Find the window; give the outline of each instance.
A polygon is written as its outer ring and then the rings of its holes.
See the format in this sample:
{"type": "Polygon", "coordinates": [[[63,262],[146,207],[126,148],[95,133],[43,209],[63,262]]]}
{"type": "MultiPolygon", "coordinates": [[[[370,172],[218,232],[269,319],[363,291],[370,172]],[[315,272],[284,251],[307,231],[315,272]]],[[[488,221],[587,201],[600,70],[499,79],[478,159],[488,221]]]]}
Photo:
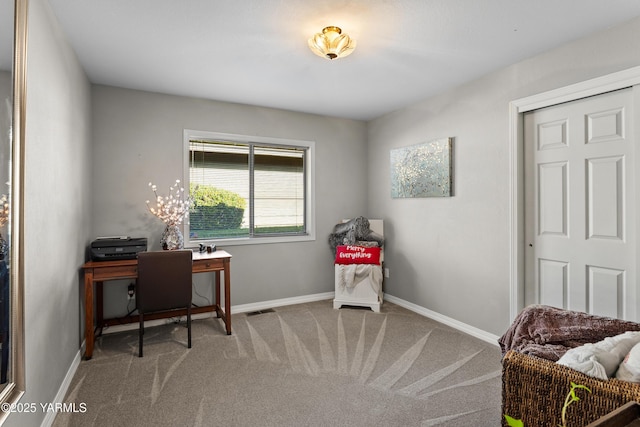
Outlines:
{"type": "Polygon", "coordinates": [[[313,185],[312,164],[314,146],[312,142],[286,140],[185,130],[185,177],[193,202],[188,223],[184,227],[187,244],[193,246],[210,240],[223,241],[228,244],[265,243],[314,239],[313,185]]]}

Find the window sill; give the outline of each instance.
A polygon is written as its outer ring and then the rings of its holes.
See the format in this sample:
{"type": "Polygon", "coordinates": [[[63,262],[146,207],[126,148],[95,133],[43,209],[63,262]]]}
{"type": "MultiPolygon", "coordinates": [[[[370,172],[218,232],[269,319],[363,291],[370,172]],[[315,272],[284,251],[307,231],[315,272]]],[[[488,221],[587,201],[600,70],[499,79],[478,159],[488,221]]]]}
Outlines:
{"type": "Polygon", "coordinates": [[[273,243],[295,243],[300,242],[315,241],[316,239],[314,234],[306,234],[308,235],[286,236],[260,237],[248,238],[213,239],[212,240],[192,241],[185,242],[185,248],[192,249],[198,249],[200,244],[208,245],[211,244],[222,247],[246,245],[275,244],[273,243]]]}

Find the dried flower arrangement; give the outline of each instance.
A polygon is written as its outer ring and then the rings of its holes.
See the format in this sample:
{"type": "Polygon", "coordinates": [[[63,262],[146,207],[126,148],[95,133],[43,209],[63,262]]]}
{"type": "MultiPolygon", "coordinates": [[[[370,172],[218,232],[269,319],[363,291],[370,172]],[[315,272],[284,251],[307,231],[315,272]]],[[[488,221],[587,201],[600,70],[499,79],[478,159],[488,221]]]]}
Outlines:
{"type": "Polygon", "coordinates": [[[9,219],[9,204],[8,197],[5,193],[0,196],[0,227],[4,226],[7,223],[9,219]]]}
{"type": "Polygon", "coordinates": [[[180,180],[176,180],[175,184],[169,187],[169,196],[161,196],[157,194],[157,187],[153,183],[149,182],[149,186],[156,196],[156,206],[152,207],[149,200],[146,201],[147,207],[152,214],[160,219],[167,225],[179,225],[189,216],[189,209],[192,203],[191,197],[187,196],[185,198],[184,188],[180,186],[180,180]]]}

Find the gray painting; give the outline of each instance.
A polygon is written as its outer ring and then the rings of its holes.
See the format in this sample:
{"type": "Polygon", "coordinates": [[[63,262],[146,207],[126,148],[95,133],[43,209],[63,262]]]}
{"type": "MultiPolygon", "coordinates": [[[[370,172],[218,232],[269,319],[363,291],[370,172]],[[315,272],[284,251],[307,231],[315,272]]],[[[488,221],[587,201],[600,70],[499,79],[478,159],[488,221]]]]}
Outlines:
{"type": "Polygon", "coordinates": [[[391,197],[398,198],[449,197],[453,195],[452,174],[452,138],[444,138],[427,143],[406,147],[391,150],[390,155],[391,177],[391,197]]]}

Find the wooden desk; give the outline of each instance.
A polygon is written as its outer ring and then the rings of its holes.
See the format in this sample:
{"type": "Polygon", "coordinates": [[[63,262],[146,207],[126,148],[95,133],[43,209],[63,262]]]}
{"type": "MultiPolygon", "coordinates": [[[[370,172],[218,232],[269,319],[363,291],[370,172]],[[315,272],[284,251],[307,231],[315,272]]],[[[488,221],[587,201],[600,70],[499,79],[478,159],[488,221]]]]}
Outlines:
{"type": "MultiPolygon", "coordinates": [[[[95,338],[94,321],[94,282],[96,285],[96,327],[101,330],[105,326],[138,322],[138,316],[128,316],[116,319],[103,319],[103,282],[112,280],[129,279],[137,279],[137,259],[132,260],[96,261],[89,261],[83,265],[84,273],[85,301],[85,336],[86,344],[85,359],[91,359],[93,352],[95,338]]],[[[227,334],[231,336],[230,285],[230,265],[231,255],[225,251],[219,250],[212,253],[193,253],[193,273],[215,272],[215,303],[212,305],[192,308],[192,314],[215,311],[218,317],[223,319],[227,334]],[[220,271],[224,271],[224,287],[225,304],[224,311],[220,305],[220,271]]],[[[145,315],[145,319],[149,320],[186,315],[186,308],[162,313],[156,313],[145,315]]]]}

